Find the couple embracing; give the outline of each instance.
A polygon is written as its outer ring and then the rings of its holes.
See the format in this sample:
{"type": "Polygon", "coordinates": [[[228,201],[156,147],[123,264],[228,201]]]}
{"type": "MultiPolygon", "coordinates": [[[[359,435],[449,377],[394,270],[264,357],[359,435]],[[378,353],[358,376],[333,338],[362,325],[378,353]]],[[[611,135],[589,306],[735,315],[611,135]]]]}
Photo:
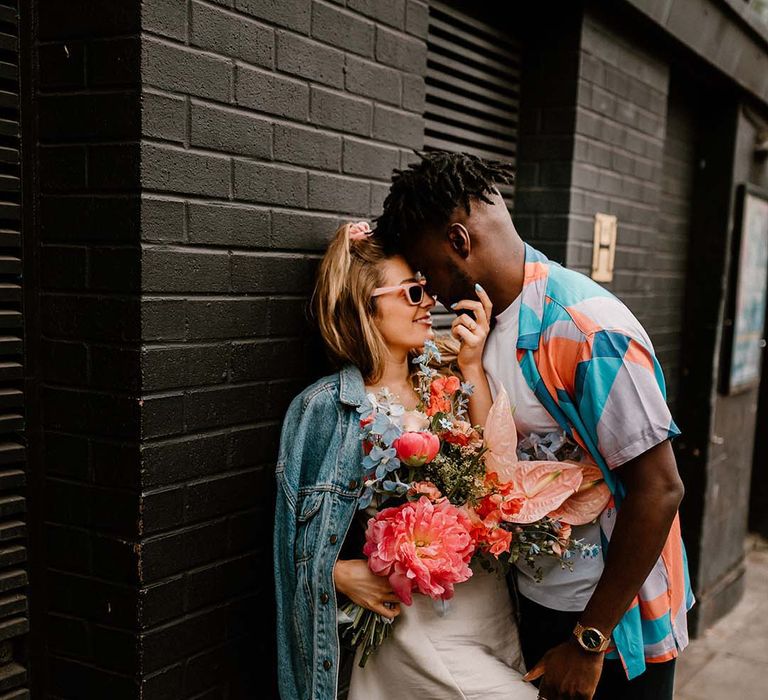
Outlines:
{"type": "Polygon", "coordinates": [[[450,699],[564,700],[569,699],[665,700],[673,698],[675,659],[687,643],[686,613],[693,603],[677,513],[683,490],[669,441],[679,433],[666,406],[663,375],[646,332],[622,302],[586,277],[560,267],[520,239],[496,185],[512,181],[510,167],[464,154],[428,152],[406,170],[396,172],[374,233],[365,223],[342,225],[331,242],[320,267],[314,302],[320,332],[340,371],[315,383],[292,401],[283,428],[277,470],[275,557],[280,692],[284,700],[450,699]],[[479,569],[458,587],[446,613],[439,616],[425,595],[403,605],[387,578],[372,573],[362,553],[360,412],[365,397],[386,388],[407,411],[419,404],[410,357],[434,336],[430,313],[438,299],[456,313],[450,332],[456,347],[456,364],[465,381],[475,386],[467,408],[472,425],[483,426],[494,398],[503,388],[514,406],[514,421],[520,435],[564,433],[599,467],[612,494],[609,503],[594,521],[573,528],[573,537],[600,544],[600,556],[575,560],[572,571],[542,561],[540,581],[522,564],[509,581],[479,569]],[[396,621],[390,637],[364,665],[345,663],[339,636],[339,605],[346,600],[396,621]]]}

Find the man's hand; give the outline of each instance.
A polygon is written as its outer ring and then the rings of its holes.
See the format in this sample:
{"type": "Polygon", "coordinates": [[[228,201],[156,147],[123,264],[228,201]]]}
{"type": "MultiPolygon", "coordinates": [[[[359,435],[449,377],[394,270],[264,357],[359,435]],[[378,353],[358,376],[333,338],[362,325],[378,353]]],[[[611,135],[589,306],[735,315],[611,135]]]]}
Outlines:
{"type": "Polygon", "coordinates": [[[543,676],[539,691],[539,697],[543,700],[591,700],[598,684],[603,669],[604,653],[591,653],[581,649],[573,639],[551,649],[523,679],[530,681],[543,676]]]}

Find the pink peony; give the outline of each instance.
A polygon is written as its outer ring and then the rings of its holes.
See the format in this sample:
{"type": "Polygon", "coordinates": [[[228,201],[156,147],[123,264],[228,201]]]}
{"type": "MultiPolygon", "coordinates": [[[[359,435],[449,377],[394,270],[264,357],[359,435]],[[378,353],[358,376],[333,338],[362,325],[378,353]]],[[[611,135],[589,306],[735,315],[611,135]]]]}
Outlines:
{"type": "Polygon", "coordinates": [[[438,437],[432,433],[424,432],[406,432],[394,441],[393,446],[396,450],[398,459],[407,466],[414,467],[420,467],[429,462],[436,456],[440,448],[440,442],[438,437]]]}
{"type": "Polygon", "coordinates": [[[434,599],[450,599],[454,593],[454,585],[469,579],[472,575],[469,563],[475,550],[475,543],[471,535],[472,524],[466,514],[446,499],[434,504],[423,495],[419,500],[383,510],[368,522],[363,552],[368,558],[368,566],[374,574],[388,577],[394,591],[404,604],[411,605],[413,589],[434,599]]]}

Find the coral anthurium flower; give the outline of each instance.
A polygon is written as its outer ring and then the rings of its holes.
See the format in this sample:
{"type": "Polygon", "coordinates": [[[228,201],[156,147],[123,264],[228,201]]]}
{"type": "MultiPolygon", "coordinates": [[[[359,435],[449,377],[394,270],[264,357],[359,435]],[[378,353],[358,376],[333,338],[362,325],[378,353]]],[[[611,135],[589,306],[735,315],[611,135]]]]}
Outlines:
{"type": "Polygon", "coordinates": [[[514,522],[522,524],[532,523],[546,516],[561,506],[563,502],[578,490],[582,482],[581,465],[567,462],[529,461],[519,461],[517,457],[517,435],[508,396],[502,386],[488,414],[484,434],[488,451],[485,456],[486,471],[493,480],[512,486],[513,493],[504,495],[522,500],[522,506],[514,516],[514,522]]]}
{"type": "Polygon", "coordinates": [[[375,575],[387,576],[395,594],[408,606],[412,603],[413,589],[434,599],[450,599],[454,594],[454,585],[473,576],[469,564],[476,547],[471,534],[472,525],[466,513],[446,499],[433,503],[423,495],[419,500],[383,510],[368,522],[363,552],[368,558],[368,566],[375,575]]]}
{"type": "Polygon", "coordinates": [[[485,460],[487,471],[496,473],[502,482],[511,480],[511,471],[518,462],[517,453],[517,433],[508,396],[503,386],[496,397],[488,414],[484,430],[484,437],[487,449],[485,460]]]}
{"type": "Polygon", "coordinates": [[[419,467],[431,461],[437,454],[440,448],[440,439],[435,435],[428,432],[406,432],[394,441],[393,446],[396,450],[398,459],[404,464],[411,467],[419,467]]]}
{"type": "Polygon", "coordinates": [[[564,501],[578,490],[582,482],[581,467],[577,464],[565,462],[533,461],[516,463],[513,478],[513,484],[518,497],[523,498],[523,504],[520,510],[514,517],[514,522],[522,524],[532,523],[550,514],[562,505],[564,501]]]}
{"type": "Polygon", "coordinates": [[[551,514],[552,518],[571,525],[583,525],[596,519],[608,505],[611,498],[610,490],[605,482],[600,468],[593,464],[580,464],[583,480],[578,490],[568,498],[551,514]]]}

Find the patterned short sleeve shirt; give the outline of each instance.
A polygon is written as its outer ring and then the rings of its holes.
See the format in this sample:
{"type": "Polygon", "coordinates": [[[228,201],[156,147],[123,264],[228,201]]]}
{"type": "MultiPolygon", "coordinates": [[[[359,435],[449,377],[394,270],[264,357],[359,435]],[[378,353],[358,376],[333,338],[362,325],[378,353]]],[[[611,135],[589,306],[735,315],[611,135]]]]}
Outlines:
{"type": "MultiPolygon", "coordinates": [[[[528,384],[551,415],[586,451],[601,469],[614,497],[599,521],[604,541],[607,547],[625,489],[613,470],[679,433],[667,406],[663,373],[647,333],[629,309],[613,295],[582,274],[561,267],[530,246],[526,245],[525,272],[520,312],[517,357],[528,384]]],[[[675,657],[688,643],[686,615],[693,602],[679,520],[676,516],[661,556],[613,635],[613,643],[630,679],[644,672],[646,662],[661,662],[675,657]]]]}

